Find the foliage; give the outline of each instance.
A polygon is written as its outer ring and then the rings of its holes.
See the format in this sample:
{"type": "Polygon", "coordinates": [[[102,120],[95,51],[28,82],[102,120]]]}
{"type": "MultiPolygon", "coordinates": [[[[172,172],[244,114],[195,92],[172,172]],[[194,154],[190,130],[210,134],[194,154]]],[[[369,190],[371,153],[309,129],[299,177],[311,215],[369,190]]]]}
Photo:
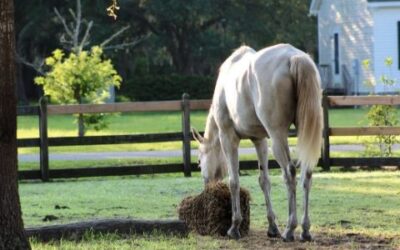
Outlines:
{"type": "MultiPolygon", "coordinates": [[[[89,51],[83,51],[77,54],[72,52],[66,57],[63,51],[58,49],[53,52],[51,56],[46,59],[46,65],[50,68],[45,76],[35,77],[35,83],[43,86],[45,94],[51,96],[52,101],[64,104],[103,103],[109,96],[109,88],[114,86],[119,87],[122,79],[117,73],[110,60],[102,60],[103,51],[100,47],[95,46],[89,51]]],[[[91,126],[97,130],[105,127],[103,115],[85,115],[83,118],[86,127],[91,126]]]]}
{"type": "MultiPolygon", "coordinates": [[[[112,34],[124,27],[131,26],[115,43],[127,43],[138,37],[147,37],[146,42],[135,48],[128,48],[124,50],[106,50],[107,56],[113,59],[116,68],[124,80],[136,77],[135,70],[136,61],[144,58],[148,67],[147,74],[153,75],[161,73],[167,75],[172,74],[214,76],[220,63],[236,48],[243,44],[259,49],[272,44],[282,42],[289,43],[312,54],[316,48],[316,19],[308,16],[308,8],[311,0],[258,0],[250,1],[205,0],[201,1],[193,0],[184,1],[172,0],[140,0],[118,1],[118,22],[114,22],[104,14],[106,8],[113,4],[112,0],[96,0],[92,1],[82,1],[82,7],[85,11],[84,20],[93,20],[95,32],[90,32],[90,43],[99,44],[112,34]]],[[[60,0],[58,1],[44,0],[37,2],[16,0],[17,52],[31,62],[38,58],[43,58],[61,46],[59,42],[65,33],[62,24],[59,19],[55,18],[54,7],[58,9],[62,16],[68,16],[71,9],[75,9],[75,1],[60,0]]],[[[31,98],[41,91],[32,91],[30,84],[33,72],[23,65],[19,74],[25,85],[26,93],[31,98]]],[[[85,34],[80,34],[80,39],[85,34]]]]}
{"type": "Polygon", "coordinates": [[[127,8],[134,12],[132,19],[143,24],[150,31],[154,38],[149,47],[157,46],[148,53],[155,55],[149,59],[156,58],[155,52],[164,52],[158,48],[165,48],[177,74],[209,74],[233,49],[244,43],[258,49],[270,44],[282,42],[291,43],[311,53],[315,44],[315,19],[308,17],[308,11],[309,1],[298,0],[282,1],[256,0],[250,2],[219,0],[205,0],[201,1],[193,0],[184,1],[172,0],[156,0],[152,1],[136,0],[125,4],[121,2],[122,9],[127,8]]]}
{"type": "MultiPolygon", "coordinates": [[[[35,65],[38,64],[55,50],[65,45],[66,35],[63,24],[56,16],[54,9],[57,8],[62,17],[68,17],[73,15],[77,16],[76,9],[77,1],[60,0],[56,1],[48,0],[43,0],[36,2],[21,0],[16,0],[15,6],[17,41],[17,50],[18,56],[35,65]]],[[[111,0],[96,0],[94,1],[82,1],[82,9],[85,10],[79,35],[79,41],[85,36],[84,29],[88,24],[90,19],[94,23],[93,28],[89,35],[89,43],[94,45],[100,44],[111,36],[119,31],[124,27],[131,26],[122,35],[113,39],[113,44],[126,44],[132,42],[146,33],[139,28],[137,24],[131,22],[126,14],[129,10],[125,10],[123,17],[118,13],[119,22],[115,22],[105,14],[106,8],[110,6],[111,0]]],[[[29,66],[19,63],[17,73],[23,87],[21,91],[25,93],[29,99],[36,101],[43,94],[42,90],[39,86],[35,85],[33,79],[39,74],[29,66]]],[[[129,64],[125,62],[126,57],[133,63],[133,49],[127,48],[123,50],[104,50],[104,54],[113,61],[117,70],[124,79],[130,76],[129,64]]],[[[70,26],[69,20],[66,20],[68,26],[72,33],[76,30],[70,26]]]]}
{"type": "Polygon", "coordinates": [[[191,99],[211,99],[215,84],[213,79],[211,77],[197,76],[186,76],[173,74],[171,75],[146,75],[135,77],[127,81],[118,92],[124,95],[135,101],[169,100],[180,100],[185,92],[189,94],[191,99]]]}
{"type": "Polygon", "coordinates": [[[50,69],[48,73],[44,76],[35,78],[35,82],[39,85],[43,85],[44,93],[51,96],[52,100],[58,103],[72,104],[81,103],[102,103],[109,95],[108,90],[110,86],[115,86],[119,87],[121,81],[121,77],[117,73],[113,67],[110,60],[102,60],[102,50],[95,45],[90,52],[84,51],[79,54],[71,53],[66,57],[63,51],[58,49],[54,51],[52,55],[45,60],[50,69]]]}
{"type": "MultiPolygon", "coordinates": [[[[367,114],[367,118],[369,122],[368,126],[395,126],[399,124],[399,119],[395,107],[391,105],[372,105],[369,109],[367,114]]],[[[365,143],[366,150],[365,153],[367,155],[375,155],[376,150],[374,149],[378,146],[379,157],[388,157],[393,156],[393,145],[398,142],[398,140],[395,135],[377,135],[375,138],[376,145],[369,143],[365,143]]],[[[392,87],[396,84],[396,81],[389,76],[383,74],[380,78],[380,82],[385,86],[392,87]]],[[[385,59],[385,64],[389,69],[393,63],[393,59],[389,57],[385,59]]],[[[370,64],[368,60],[363,62],[363,67],[368,68],[370,64]]],[[[374,81],[367,80],[366,84],[370,85],[374,81]]]]}

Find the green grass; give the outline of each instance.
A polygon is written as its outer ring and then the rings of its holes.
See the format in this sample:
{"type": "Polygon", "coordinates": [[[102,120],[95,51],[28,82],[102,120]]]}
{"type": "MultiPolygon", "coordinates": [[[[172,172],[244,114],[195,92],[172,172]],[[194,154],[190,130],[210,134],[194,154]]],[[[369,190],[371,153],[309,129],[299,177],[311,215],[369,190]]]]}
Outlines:
{"type": "MultiPolygon", "coordinates": [[[[88,135],[121,134],[136,134],[145,133],[172,132],[181,130],[181,112],[139,112],[137,113],[125,113],[117,115],[111,115],[106,118],[109,123],[109,127],[101,131],[88,130],[88,135]]],[[[331,109],[329,115],[331,126],[350,126],[354,127],[367,125],[367,121],[365,118],[367,109],[331,109]]],[[[49,137],[66,136],[77,136],[77,126],[74,121],[74,116],[68,115],[53,115],[48,118],[49,137]]],[[[18,116],[18,138],[27,138],[38,137],[38,121],[37,117],[31,116],[18,116]]],[[[191,125],[201,130],[204,129],[207,111],[191,111],[191,125]]]]}
{"type": "MultiPolygon", "coordinates": [[[[92,168],[99,167],[122,166],[131,166],[155,164],[182,163],[182,157],[169,157],[167,158],[139,158],[117,159],[95,160],[57,160],[51,161],[50,169],[55,169],[78,168],[92,168]]],[[[39,170],[39,162],[19,162],[18,166],[19,170],[39,170]]]]}
{"type": "MultiPolygon", "coordinates": [[[[106,129],[99,131],[89,130],[87,135],[126,134],[156,133],[169,132],[181,131],[181,112],[139,112],[137,113],[126,113],[115,115],[110,115],[106,117],[109,125],[106,129]]],[[[71,115],[54,115],[49,117],[48,121],[49,137],[68,136],[77,136],[77,126],[74,121],[75,117],[71,115]]],[[[27,138],[38,137],[38,118],[31,116],[20,116],[18,119],[18,138],[27,138]]],[[[200,128],[204,127],[206,112],[193,111],[191,114],[191,120],[192,126],[200,128]]]]}
{"type": "Polygon", "coordinates": [[[32,239],[33,249],[42,250],[54,250],[58,249],[69,250],[83,249],[98,250],[102,249],[105,250],[119,250],[146,249],[156,250],[160,249],[177,250],[217,249],[243,249],[238,242],[218,239],[210,237],[202,237],[191,234],[186,238],[166,236],[158,233],[156,233],[149,235],[145,235],[137,237],[122,237],[114,234],[100,235],[87,234],[82,241],[78,242],[68,241],[53,242],[47,243],[42,243],[32,239]]]}
{"type": "MultiPolygon", "coordinates": [[[[153,133],[175,132],[181,130],[181,112],[141,112],[139,113],[126,113],[118,115],[112,115],[106,118],[109,122],[109,127],[101,131],[97,131],[89,130],[87,135],[113,135],[130,134],[153,133]]],[[[146,143],[123,145],[72,146],[73,147],[51,147],[51,152],[78,152],[83,150],[88,151],[99,151],[148,150],[164,150],[177,149],[181,148],[181,142],[171,142],[167,143],[146,143]]],[[[352,127],[361,126],[366,126],[368,122],[364,119],[367,109],[332,109],[330,112],[330,123],[332,127],[341,126],[348,126],[352,127]]],[[[48,121],[49,133],[49,137],[72,136],[76,136],[77,132],[77,127],[74,121],[74,117],[69,115],[58,116],[50,116],[48,121]]],[[[35,117],[19,116],[18,119],[18,138],[36,138],[39,136],[38,129],[38,119],[35,117]]],[[[206,111],[196,111],[191,113],[191,125],[200,130],[204,129],[207,114],[206,111]]],[[[360,137],[353,136],[349,137],[331,137],[331,144],[338,144],[361,143],[365,138],[372,141],[371,137],[360,137]]],[[[19,148],[19,153],[37,153],[39,148],[19,148]]],[[[245,141],[241,144],[247,147],[252,145],[249,141],[245,141]]],[[[290,143],[295,145],[295,139],[291,138],[290,143]]],[[[197,145],[193,144],[194,148],[197,145]]]]}
{"type": "MultiPolygon", "coordinates": [[[[81,179],[69,181],[57,181],[48,183],[34,182],[21,182],[19,186],[24,220],[26,226],[56,224],[98,218],[127,217],[145,219],[158,219],[177,218],[176,210],[179,203],[185,196],[198,194],[202,189],[202,180],[196,172],[193,178],[185,178],[180,174],[134,177],[125,177],[81,179]],[[59,218],[51,223],[41,221],[47,215],[53,215],[59,218]],[[56,205],[68,207],[65,209],[55,209],[56,205]]],[[[343,235],[360,234],[367,237],[400,237],[398,226],[400,222],[400,171],[374,171],[372,172],[347,172],[315,173],[311,195],[311,208],[312,230],[315,234],[330,234],[336,237],[343,235]]],[[[175,245],[174,249],[197,249],[204,244],[204,249],[227,248],[244,248],[240,240],[238,243],[216,238],[203,238],[198,242],[198,236],[191,235],[188,239],[170,238],[166,239],[161,236],[122,238],[114,236],[109,236],[94,240],[88,239],[80,243],[72,242],[57,242],[52,245],[45,245],[37,242],[33,244],[35,249],[58,249],[62,243],[62,249],[82,249],[93,244],[96,249],[167,249],[169,244],[175,245]]],[[[245,176],[240,177],[241,185],[249,190],[252,196],[251,207],[251,230],[262,231],[266,226],[265,203],[258,184],[256,171],[247,171],[245,176]]],[[[271,170],[272,200],[280,228],[283,228],[287,218],[287,202],[284,185],[279,170],[271,170]]],[[[299,184],[298,192],[299,220],[301,217],[301,201],[302,191],[299,184]]]]}
{"type": "MultiPolygon", "coordinates": [[[[98,218],[127,217],[145,219],[177,218],[177,206],[184,197],[199,193],[203,187],[199,173],[194,173],[194,178],[184,178],[179,174],[134,177],[84,178],[65,181],[61,180],[45,183],[30,181],[21,182],[19,186],[25,226],[56,224],[98,218]],[[56,221],[48,222],[41,221],[47,214],[59,217],[56,221]],[[64,209],[55,209],[56,205],[68,207],[64,209]]],[[[399,238],[400,210],[400,172],[376,171],[374,172],[347,172],[315,173],[311,198],[311,207],[312,231],[321,238],[325,235],[330,235],[335,239],[344,238],[348,235],[361,235],[374,238],[378,242],[381,237],[399,238]]],[[[157,234],[142,236],[125,237],[114,235],[94,235],[88,234],[83,241],[76,242],[67,240],[45,244],[32,240],[33,249],[196,249],[254,249],[255,247],[246,241],[229,241],[224,238],[206,237],[190,234],[188,238],[167,237],[157,234]]],[[[139,113],[110,116],[110,127],[100,132],[89,131],[89,135],[131,134],[172,132],[181,130],[181,118],[179,112],[158,113],[139,113]]],[[[256,171],[247,171],[241,178],[241,185],[250,190],[252,195],[251,208],[251,229],[262,233],[266,225],[264,201],[258,184],[256,171]]],[[[147,143],[143,144],[70,147],[52,147],[49,152],[110,151],[151,150],[160,150],[181,149],[181,142],[171,143],[147,143]]],[[[155,158],[151,159],[133,159],[94,161],[51,161],[51,169],[118,165],[157,164],[157,163],[180,162],[180,158],[155,158]]],[[[279,170],[271,170],[272,192],[272,199],[280,228],[284,226],[287,214],[287,203],[284,185],[279,170]]],[[[366,126],[365,109],[342,109],[329,111],[331,126],[366,126]]],[[[76,136],[76,127],[71,116],[50,116],[49,121],[49,137],[76,136]]],[[[37,119],[32,117],[18,117],[18,138],[27,138],[38,137],[37,119]]],[[[193,112],[191,118],[192,125],[201,131],[204,127],[207,112],[193,112]]],[[[372,137],[332,137],[331,143],[336,144],[359,143],[372,137]]],[[[19,169],[38,169],[38,163],[21,162],[19,169]]],[[[348,152],[334,152],[331,156],[340,157],[356,156],[360,153],[348,152]]],[[[360,242],[353,242],[350,238],[350,243],[343,248],[363,248],[360,242]]],[[[19,153],[35,153],[38,149],[25,148],[19,149],[19,153]]],[[[299,220],[301,217],[301,188],[298,187],[299,220]]],[[[304,249],[319,249],[319,243],[303,245],[304,249]]],[[[254,154],[240,157],[246,160],[255,158],[254,154]]],[[[391,243],[395,248],[400,245],[400,241],[396,240],[391,243]]],[[[243,141],[242,146],[251,146],[250,141],[243,141]]],[[[290,139],[291,144],[295,143],[295,139],[290,139]]],[[[281,248],[292,248],[284,245],[281,248]]]]}
{"type": "MultiPolygon", "coordinates": [[[[57,181],[48,183],[34,182],[21,182],[20,191],[26,225],[38,225],[47,224],[40,220],[46,215],[51,214],[61,218],[55,223],[100,217],[128,216],[135,218],[172,218],[177,216],[176,208],[182,198],[200,192],[203,184],[197,172],[193,178],[183,178],[181,174],[133,177],[126,177],[83,179],[72,181],[57,181]],[[54,205],[68,206],[69,209],[57,210],[54,205]]],[[[313,208],[311,213],[315,227],[341,228],[338,224],[341,219],[352,221],[352,229],[374,232],[398,232],[398,225],[400,218],[400,198],[400,172],[377,171],[373,172],[339,173],[315,173],[311,202],[313,208]],[[368,221],[360,215],[360,211],[372,219],[368,221]]],[[[248,171],[246,176],[241,176],[241,185],[250,190],[253,198],[252,203],[252,226],[257,227],[265,226],[265,213],[264,202],[257,181],[256,171],[248,171]]],[[[284,223],[286,219],[286,202],[285,187],[278,170],[273,170],[272,183],[272,199],[280,222],[284,223]]]]}
{"type": "MultiPolygon", "coordinates": [[[[110,167],[111,166],[135,166],[142,165],[163,164],[182,163],[182,157],[174,157],[162,158],[154,157],[152,158],[131,158],[117,159],[95,160],[54,160],[50,162],[50,169],[58,169],[81,168],[110,167]]],[[[338,151],[330,153],[331,157],[365,157],[364,152],[342,151],[338,151]]],[[[39,170],[39,162],[19,162],[18,166],[19,170],[39,170]]],[[[240,155],[240,160],[257,160],[256,154],[250,154],[248,155],[240,155]]],[[[400,152],[394,152],[393,157],[400,157],[400,152]]],[[[273,154],[269,154],[269,159],[274,159],[273,154]]],[[[195,163],[196,157],[192,157],[192,162],[195,163]]]]}

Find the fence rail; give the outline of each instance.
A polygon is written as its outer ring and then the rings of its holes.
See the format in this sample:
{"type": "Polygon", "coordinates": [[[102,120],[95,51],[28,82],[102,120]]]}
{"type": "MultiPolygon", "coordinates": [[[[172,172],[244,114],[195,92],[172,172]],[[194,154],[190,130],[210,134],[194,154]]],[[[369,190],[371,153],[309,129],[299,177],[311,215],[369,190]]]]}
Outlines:
{"type": "MultiPolygon", "coordinates": [[[[188,95],[184,94],[181,101],[139,102],[110,104],[58,105],[48,105],[45,98],[41,99],[38,106],[18,107],[18,115],[33,115],[39,117],[39,138],[26,138],[17,140],[18,147],[40,147],[40,170],[33,170],[19,171],[19,179],[41,179],[46,182],[51,178],[68,178],[98,176],[133,175],[183,172],[186,177],[191,176],[191,172],[200,170],[191,162],[190,145],[192,138],[190,130],[190,111],[210,109],[211,100],[190,100],[188,95]],[[88,113],[138,112],[139,112],[148,112],[159,111],[182,111],[182,128],[180,132],[132,135],[119,135],[48,138],[47,120],[49,115],[88,113]],[[49,165],[49,156],[48,147],[54,146],[98,145],[113,144],[170,142],[172,141],[182,141],[182,163],[153,165],[101,167],[72,169],[51,169],[49,165]]],[[[400,135],[400,127],[354,127],[348,128],[330,127],[328,111],[330,107],[339,106],[370,105],[377,104],[400,105],[400,96],[324,96],[322,105],[324,114],[324,129],[323,134],[324,142],[321,159],[318,164],[325,170],[329,170],[331,166],[357,166],[400,165],[400,158],[330,158],[330,145],[329,140],[330,136],[350,136],[381,135],[400,135]]],[[[240,161],[240,169],[256,169],[258,165],[256,161],[240,161]]],[[[269,168],[275,168],[279,167],[275,160],[269,160],[269,168]]],[[[296,131],[291,130],[289,136],[296,137],[296,131]]]]}
{"type": "Polygon", "coordinates": [[[333,107],[334,106],[346,106],[367,105],[400,105],[400,96],[331,96],[327,97],[329,100],[329,106],[333,107]]]}

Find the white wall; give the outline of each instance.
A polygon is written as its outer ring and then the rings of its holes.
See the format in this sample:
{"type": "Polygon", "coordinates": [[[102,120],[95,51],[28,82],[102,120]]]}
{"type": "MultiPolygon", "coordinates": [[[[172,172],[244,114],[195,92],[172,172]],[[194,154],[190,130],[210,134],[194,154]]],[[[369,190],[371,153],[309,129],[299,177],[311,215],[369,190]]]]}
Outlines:
{"type": "MultiPolygon", "coordinates": [[[[355,78],[353,67],[353,61],[357,58],[361,66],[362,60],[370,59],[372,62],[373,56],[373,38],[372,33],[373,20],[369,10],[367,0],[323,0],[318,15],[319,64],[332,64],[333,55],[332,40],[332,36],[335,31],[339,30],[340,42],[340,63],[345,65],[353,77],[355,78]]],[[[369,92],[368,88],[363,84],[365,80],[373,77],[373,69],[374,65],[373,62],[369,70],[359,69],[360,76],[358,80],[359,91],[364,92],[369,92]]]]}
{"type": "Polygon", "coordinates": [[[397,24],[400,20],[400,7],[393,7],[382,8],[370,8],[373,15],[374,25],[373,31],[374,37],[374,49],[375,75],[376,84],[375,93],[396,91],[392,88],[384,87],[380,82],[379,78],[383,75],[388,75],[389,77],[397,79],[398,84],[396,85],[397,91],[400,87],[400,81],[399,83],[400,76],[398,52],[398,37],[397,24]],[[393,59],[393,64],[391,68],[386,67],[384,63],[385,59],[390,55],[393,59]]]}

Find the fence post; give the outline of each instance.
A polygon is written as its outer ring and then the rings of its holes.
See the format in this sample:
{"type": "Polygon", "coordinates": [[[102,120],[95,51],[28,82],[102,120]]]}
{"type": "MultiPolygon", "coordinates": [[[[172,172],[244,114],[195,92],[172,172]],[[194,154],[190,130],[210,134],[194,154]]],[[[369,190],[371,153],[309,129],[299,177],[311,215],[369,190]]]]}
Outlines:
{"type": "Polygon", "coordinates": [[[324,93],[322,101],[323,115],[323,126],[324,124],[323,131],[323,139],[322,160],[322,167],[324,171],[330,171],[330,147],[329,134],[330,130],[329,125],[329,103],[328,96],[324,93]]]}
{"type": "Polygon", "coordinates": [[[184,176],[186,177],[190,177],[191,175],[191,147],[190,142],[191,144],[190,123],[190,99],[189,94],[185,93],[182,96],[182,122],[183,142],[183,156],[184,176]]]}
{"type": "Polygon", "coordinates": [[[39,100],[40,109],[39,116],[39,125],[40,147],[40,165],[41,177],[42,181],[46,181],[45,182],[49,180],[49,164],[48,143],[48,139],[47,118],[47,98],[48,97],[44,96],[39,100]]]}

